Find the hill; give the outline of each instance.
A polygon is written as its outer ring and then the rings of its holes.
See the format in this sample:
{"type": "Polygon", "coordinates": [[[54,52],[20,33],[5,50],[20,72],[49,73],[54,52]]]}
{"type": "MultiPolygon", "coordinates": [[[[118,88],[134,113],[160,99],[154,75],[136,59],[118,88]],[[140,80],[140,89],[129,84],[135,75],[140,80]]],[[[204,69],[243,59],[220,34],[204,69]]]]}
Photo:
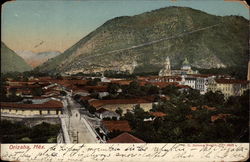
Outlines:
{"type": "Polygon", "coordinates": [[[36,69],[45,72],[64,72],[73,73],[82,72],[86,73],[97,72],[108,70],[112,70],[136,72],[146,72],[159,71],[163,66],[165,58],[169,56],[173,67],[179,67],[186,57],[194,68],[207,68],[239,66],[247,64],[248,60],[248,20],[239,16],[224,16],[224,17],[212,15],[195,9],[183,7],[168,7],[132,16],[127,16],[119,17],[109,20],[68,49],[62,54],[46,62],[36,69]]]}
{"type": "Polygon", "coordinates": [[[17,55],[14,51],[10,49],[2,42],[1,43],[1,73],[14,72],[21,72],[28,71],[32,69],[24,60],[24,59],[17,55]]]}

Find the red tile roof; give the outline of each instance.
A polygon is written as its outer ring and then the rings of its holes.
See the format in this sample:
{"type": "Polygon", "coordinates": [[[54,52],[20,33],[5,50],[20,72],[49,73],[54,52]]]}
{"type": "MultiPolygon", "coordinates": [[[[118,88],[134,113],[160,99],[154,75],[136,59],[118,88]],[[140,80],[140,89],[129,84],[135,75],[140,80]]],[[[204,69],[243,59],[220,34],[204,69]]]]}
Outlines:
{"type": "Polygon", "coordinates": [[[202,108],[213,111],[217,110],[216,107],[210,107],[206,105],[202,106],[202,108]]]}
{"type": "Polygon", "coordinates": [[[81,88],[88,91],[92,91],[103,92],[107,92],[108,88],[107,86],[86,86],[83,88],[81,88]]]}
{"type": "Polygon", "coordinates": [[[216,82],[220,84],[246,84],[249,82],[247,80],[243,80],[229,79],[215,79],[216,82]]]}
{"type": "Polygon", "coordinates": [[[196,111],[197,109],[197,107],[192,107],[190,108],[192,111],[196,111]]]}
{"type": "Polygon", "coordinates": [[[150,115],[157,117],[163,117],[168,115],[162,112],[149,112],[150,115]]]}
{"type": "Polygon", "coordinates": [[[228,116],[231,116],[231,114],[219,114],[211,116],[211,121],[213,122],[219,119],[223,119],[225,121],[228,116]]]}
{"type": "Polygon", "coordinates": [[[90,105],[95,107],[97,108],[105,105],[118,104],[133,104],[148,103],[152,103],[154,101],[154,97],[150,97],[148,98],[143,98],[127,99],[120,99],[104,100],[94,100],[89,103],[90,105]]]}
{"type": "Polygon", "coordinates": [[[6,86],[6,88],[12,89],[10,88],[17,89],[22,89],[35,88],[42,87],[39,85],[17,85],[13,86],[6,86]]]}
{"type": "Polygon", "coordinates": [[[211,77],[212,76],[216,76],[213,74],[189,74],[188,76],[198,77],[203,78],[211,77]]]}
{"type": "Polygon", "coordinates": [[[81,92],[84,93],[88,93],[88,91],[83,89],[78,88],[73,91],[75,93],[81,92]]]}
{"type": "Polygon", "coordinates": [[[17,108],[24,109],[22,108],[27,109],[25,108],[30,109],[36,108],[39,109],[54,108],[62,108],[63,106],[62,102],[54,100],[50,100],[41,104],[25,104],[21,103],[7,102],[1,102],[0,104],[1,108],[15,108],[19,109],[17,108]]]}
{"type": "Polygon", "coordinates": [[[104,121],[106,120],[102,121],[104,126],[109,130],[107,131],[113,132],[111,131],[117,130],[127,132],[131,132],[131,128],[128,122],[129,121],[124,120],[114,121],[104,121]]]}
{"type": "Polygon", "coordinates": [[[107,141],[107,143],[145,143],[144,141],[126,132],[123,133],[112,139],[107,141]]]}
{"type": "Polygon", "coordinates": [[[128,85],[133,81],[131,80],[112,80],[111,83],[116,83],[120,85],[128,85]]]}
{"type": "Polygon", "coordinates": [[[94,98],[91,97],[89,96],[82,96],[81,95],[80,100],[87,101],[94,98]]]}

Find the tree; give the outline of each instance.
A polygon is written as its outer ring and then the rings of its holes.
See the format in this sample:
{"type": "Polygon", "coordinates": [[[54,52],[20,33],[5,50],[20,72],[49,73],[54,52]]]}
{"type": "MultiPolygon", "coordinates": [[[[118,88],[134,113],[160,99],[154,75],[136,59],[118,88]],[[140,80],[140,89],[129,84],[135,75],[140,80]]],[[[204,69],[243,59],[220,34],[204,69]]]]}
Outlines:
{"type": "Polygon", "coordinates": [[[93,78],[95,79],[90,79],[87,83],[88,86],[96,86],[98,83],[99,82],[102,80],[99,78],[93,78]]]}
{"type": "Polygon", "coordinates": [[[142,120],[149,117],[149,114],[143,110],[140,106],[141,105],[136,105],[135,108],[133,108],[134,115],[136,120],[142,120]]]}
{"type": "Polygon", "coordinates": [[[180,95],[180,92],[178,90],[180,89],[178,87],[171,85],[167,86],[166,87],[162,89],[162,93],[166,95],[172,96],[176,96],[180,95]]]}
{"type": "Polygon", "coordinates": [[[222,105],[223,105],[225,101],[224,98],[224,94],[222,92],[218,91],[214,92],[211,91],[207,92],[204,96],[204,103],[208,105],[208,106],[212,106],[217,105],[215,106],[222,105]]]}
{"type": "Polygon", "coordinates": [[[115,83],[112,83],[108,84],[108,92],[111,94],[116,95],[118,91],[120,88],[121,87],[117,84],[115,83]]]}

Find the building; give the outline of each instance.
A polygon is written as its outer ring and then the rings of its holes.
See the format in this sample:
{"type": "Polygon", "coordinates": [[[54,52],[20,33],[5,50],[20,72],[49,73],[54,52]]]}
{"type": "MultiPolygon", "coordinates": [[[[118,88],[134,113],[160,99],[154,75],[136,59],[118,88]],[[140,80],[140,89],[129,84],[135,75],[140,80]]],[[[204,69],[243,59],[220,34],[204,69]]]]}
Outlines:
{"type": "Polygon", "coordinates": [[[94,107],[98,110],[102,108],[106,109],[107,110],[115,112],[116,109],[121,108],[123,111],[123,113],[126,113],[127,110],[131,111],[137,105],[139,105],[144,111],[148,111],[153,108],[152,107],[154,103],[154,99],[153,97],[149,97],[147,98],[143,98],[125,99],[121,99],[103,100],[93,100],[89,102],[90,105],[94,107]]]}
{"type": "Polygon", "coordinates": [[[200,94],[205,94],[208,90],[208,85],[209,81],[215,78],[215,76],[213,75],[196,74],[191,76],[196,77],[195,89],[200,91],[200,94]]]}
{"type": "Polygon", "coordinates": [[[105,118],[114,119],[114,118],[118,120],[120,119],[120,115],[115,112],[107,110],[103,108],[102,108],[98,110],[97,110],[95,114],[97,116],[101,119],[107,119],[105,118]]]}
{"type": "Polygon", "coordinates": [[[150,83],[155,82],[179,82],[181,81],[181,77],[179,76],[151,76],[147,77],[138,77],[139,82],[140,81],[143,81],[152,82],[150,83]]]}
{"type": "Polygon", "coordinates": [[[182,80],[181,84],[184,85],[186,85],[194,89],[195,89],[196,85],[196,78],[191,76],[186,76],[182,75],[182,80]]]}
{"type": "Polygon", "coordinates": [[[198,73],[197,69],[196,71],[192,70],[191,66],[186,57],[182,64],[181,69],[176,70],[172,70],[171,67],[171,65],[169,57],[167,57],[165,63],[164,62],[164,67],[161,71],[160,69],[159,76],[165,76],[180,75],[194,74],[198,74],[198,73]]]}
{"type": "Polygon", "coordinates": [[[62,102],[54,100],[50,100],[48,101],[43,103],[35,104],[14,103],[12,102],[1,102],[0,107],[1,105],[1,114],[18,115],[24,116],[45,115],[58,115],[62,114],[62,110],[63,106],[62,102]]]}
{"type": "Polygon", "coordinates": [[[116,137],[111,139],[106,142],[108,143],[145,143],[144,141],[126,132],[125,132],[121,134],[116,137]]]}
{"type": "Polygon", "coordinates": [[[167,57],[164,64],[164,67],[161,71],[160,69],[159,76],[171,76],[172,75],[171,72],[171,66],[169,57],[167,57]]]}
{"type": "Polygon", "coordinates": [[[107,134],[113,131],[129,132],[133,131],[132,130],[130,126],[128,121],[126,120],[116,120],[118,121],[110,120],[103,120],[102,123],[102,128],[105,133],[106,134],[107,134]]]}
{"type": "Polygon", "coordinates": [[[225,96],[225,98],[228,98],[230,96],[239,96],[243,94],[245,90],[249,89],[249,82],[245,80],[227,79],[213,79],[209,81],[208,86],[208,90],[210,90],[214,92],[217,91],[221,91],[225,96]]]}

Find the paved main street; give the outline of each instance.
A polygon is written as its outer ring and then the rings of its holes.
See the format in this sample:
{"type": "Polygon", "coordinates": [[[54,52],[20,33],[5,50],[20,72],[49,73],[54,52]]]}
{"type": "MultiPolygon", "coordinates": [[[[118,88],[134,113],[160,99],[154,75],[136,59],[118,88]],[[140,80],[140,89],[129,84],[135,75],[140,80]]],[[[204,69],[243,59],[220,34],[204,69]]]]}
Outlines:
{"type": "Polygon", "coordinates": [[[84,109],[84,108],[74,101],[70,95],[67,95],[67,96],[64,101],[66,100],[67,104],[66,105],[65,112],[64,116],[66,117],[66,123],[70,138],[70,141],[73,143],[99,143],[99,141],[97,138],[97,136],[94,131],[91,127],[88,122],[83,115],[80,114],[80,109],[84,109]]]}

